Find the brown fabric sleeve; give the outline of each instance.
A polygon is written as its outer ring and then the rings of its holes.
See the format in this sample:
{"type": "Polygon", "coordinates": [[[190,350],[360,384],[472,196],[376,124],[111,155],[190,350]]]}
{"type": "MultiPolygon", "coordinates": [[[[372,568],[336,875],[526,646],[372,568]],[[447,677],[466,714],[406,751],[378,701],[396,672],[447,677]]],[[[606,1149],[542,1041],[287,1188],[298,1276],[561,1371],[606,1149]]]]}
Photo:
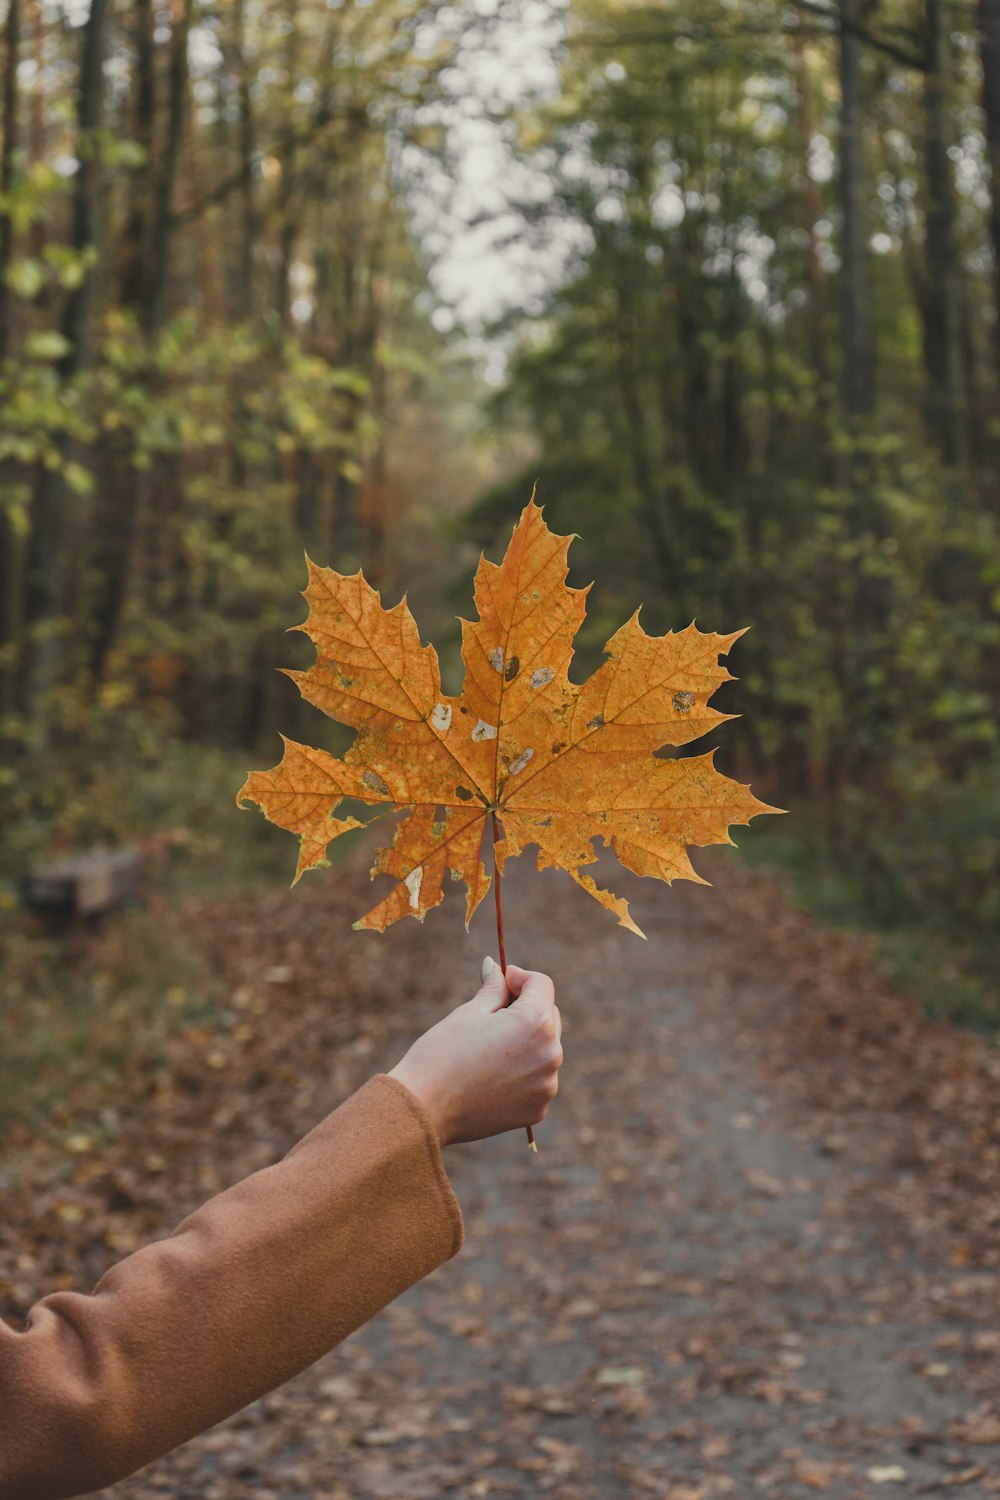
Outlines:
{"type": "Polygon", "coordinates": [[[430,1121],[413,1095],[394,1079],[379,1074],[305,1137],[284,1159],[208,1201],[164,1240],[145,1247],[108,1271],[90,1295],[58,1291],[32,1307],[23,1333],[0,1322],[0,1500],[57,1500],[110,1484],[249,1403],[306,1367],[400,1293],[460,1250],[463,1225],[430,1121]]]}

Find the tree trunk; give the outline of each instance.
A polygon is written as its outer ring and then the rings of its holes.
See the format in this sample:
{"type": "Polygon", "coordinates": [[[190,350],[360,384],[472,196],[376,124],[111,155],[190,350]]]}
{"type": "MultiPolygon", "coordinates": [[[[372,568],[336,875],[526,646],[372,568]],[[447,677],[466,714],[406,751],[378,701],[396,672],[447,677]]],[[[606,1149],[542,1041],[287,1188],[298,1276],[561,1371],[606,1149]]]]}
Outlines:
{"type": "Polygon", "coordinates": [[[820,257],[817,224],[822,215],[819,193],[811,173],[811,145],[815,130],[814,93],[806,51],[804,26],[801,21],[791,35],[796,61],[796,81],[799,98],[798,124],[801,159],[802,209],[807,239],[807,258],[809,341],[813,370],[816,381],[816,403],[821,435],[819,453],[821,476],[828,481],[829,423],[832,386],[828,328],[829,304],[826,272],[820,257]]]}
{"type": "MultiPolygon", "coordinates": [[[[26,571],[25,628],[33,633],[23,696],[34,750],[44,750],[48,737],[48,699],[60,667],[61,645],[57,627],[63,608],[66,567],[64,548],[66,488],[60,467],[41,469],[33,498],[26,571]]],[[[75,179],[71,215],[71,248],[82,257],[97,244],[100,171],[99,138],[103,113],[103,60],[109,0],[93,0],[83,31],[77,113],[77,152],[79,164],[75,179]]],[[[69,347],[59,366],[63,379],[70,382],[86,364],[89,356],[89,318],[94,278],[93,267],[86,267],[78,287],[69,292],[61,329],[69,347]]],[[[69,453],[65,439],[59,443],[61,459],[69,453]]]]}
{"type": "Polygon", "coordinates": [[[135,53],[131,129],[132,138],[143,151],[144,160],[131,170],[129,178],[128,207],[122,239],[121,281],[122,301],[132,310],[138,310],[143,302],[150,249],[152,184],[154,171],[154,146],[156,95],[154,29],[155,22],[153,0],[134,0],[132,41],[135,53]]]}
{"type": "Polygon", "coordinates": [[[866,227],[866,192],[863,133],[863,94],[861,64],[861,40],[858,34],[858,0],[841,0],[839,63],[841,98],[839,195],[841,219],[841,390],[844,409],[850,419],[866,416],[875,408],[875,342],[866,227]]]}
{"type": "MultiPolygon", "coordinates": [[[[127,595],[141,498],[152,486],[173,495],[179,482],[173,455],[159,455],[150,474],[136,472],[128,446],[113,442],[109,457],[107,490],[97,528],[98,545],[95,550],[97,580],[90,668],[97,680],[103,675],[108,655],[116,639],[127,595]]],[[[147,339],[153,341],[165,315],[174,222],[174,200],[183,139],[188,83],[188,42],[192,0],[172,0],[166,111],[166,133],[158,172],[146,197],[145,211],[150,233],[140,278],[136,284],[139,300],[136,310],[147,339]]],[[[140,107],[148,107],[152,76],[139,95],[140,107]]],[[[155,366],[150,365],[146,378],[155,387],[155,366]]],[[[143,10],[148,0],[139,0],[143,10]]]]}
{"type": "Polygon", "coordinates": [[[239,232],[239,256],[238,285],[234,290],[234,313],[239,320],[248,317],[254,306],[254,264],[253,253],[256,241],[257,219],[254,184],[255,126],[250,88],[250,65],[246,56],[246,25],[245,0],[235,0],[234,9],[235,35],[235,63],[238,75],[237,84],[239,119],[239,150],[241,169],[242,222],[239,232]]]}
{"type": "MultiPolygon", "coordinates": [[[[219,271],[225,276],[225,263],[220,267],[213,241],[213,226],[210,218],[194,235],[196,260],[198,268],[197,282],[199,302],[204,323],[209,328],[214,328],[224,320],[223,306],[218,284],[219,271]]],[[[204,196],[202,158],[205,142],[205,133],[192,130],[189,134],[184,178],[187,188],[187,205],[178,211],[182,217],[189,209],[190,204],[199,202],[204,196]]],[[[217,225],[221,216],[219,210],[212,217],[217,225]]]]}
{"type": "MultiPolygon", "coordinates": [[[[124,597],[124,579],[131,560],[136,515],[148,477],[133,466],[131,435],[127,426],[109,435],[99,450],[103,455],[102,483],[94,508],[91,560],[94,582],[89,667],[95,681],[100,681],[117,627],[124,597]]],[[[155,167],[156,87],[155,18],[153,0],[133,0],[132,36],[135,58],[130,129],[134,141],[143,149],[143,160],[130,171],[127,213],[122,237],[119,270],[122,304],[140,323],[149,297],[149,281],[153,243],[153,212],[155,167]]]]}
{"type": "Polygon", "coordinates": [[[995,297],[995,314],[993,327],[994,349],[998,378],[1000,378],[1000,0],[979,0],[978,11],[979,41],[983,75],[983,103],[987,149],[992,181],[990,232],[993,254],[995,297]]]}
{"type": "Polygon", "coordinates": [[[735,269],[735,256],[729,278],[724,290],[720,325],[722,370],[719,382],[718,405],[719,438],[713,464],[713,472],[725,491],[729,491],[733,481],[738,479],[745,470],[748,448],[743,411],[744,375],[740,353],[740,334],[742,330],[742,294],[735,269]]]}
{"type": "MultiPolygon", "coordinates": [[[[74,181],[70,243],[76,252],[83,254],[97,246],[98,236],[98,210],[100,171],[100,134],[104,102],[103,69],[106,21],[110,0],[92,0],[91,12],[83,28],[83,36],[77,126],[77,150],[79,165],[74,181]]],[[[95,279],[92,269],[88,269],[68,298],[63,321],[63,331],[70,348],[63,362],[63,374],[70,376],[82,368],[88,359],[89,317],[95,279]]]]}
{"type": "MultiPolygon", "coordinates": [[[[27,138],[27,166],[29,170],[46,161],[49,132],[46,118],[48,101],[45,80],[49,75],[46,45],[46,0],[29,0],[26,17],[35,72],[30,98],[27,138]]],[[[34,259],[44,259],[46,245],[54,235],[58,238],[59,230],[42,216],[28,227],[25,236],[27,254],[34,259]]],[[[45,322],[51,321],[57,288],[46,282],[33,299],[34,312],[45,322]]]]}
{"type": "MultiPolygon", "coordinates": [[[[282,163],[278,197],[278,232],[279,248],[274,305],[282,326],[290,327],[290,275],[296,246],[301,230],[299,196],[297,189],[297,150],[294,137],[295,119],[291,101],[294,97],[294,90],[290,98],[286,129],[290,143],[282,163]]],[[[301,35],[297,0],[286,0],[285,12],[288,26],[284,63],[289,88],[299,75],[299,47],[301,35]]]]}
{"type": "Polygon", "coordinates": [[[927,54],[923,85],[926,189],[925,232],[927,270],[925,299],[922,307],[924,362],[928,381],[927,418],[930,434],[947,465],[959,464],[964,454],[960,352],[961,281],[956,248],[956,201],[950,160],[947,97],[950,70],[948,24],[943,12],[943,0],[926,0],[927,54]]]}
{"type": "Polygon", "coordinates": [[[144,326],[149,333],[160,325],[164,316],[174,217],[174,199],[184,132],[185,111],[188,83],[188,43],[192,6],[191,0],[171,0],[171,28],[166,136],[153,213],[153,237],[149,283],[143,315],[144,326]]]}
{"type": "MultiPolygon", "coordinates": [[[[2,151],[0,155],[0,194],[5,200],[13,185],[19,140],[18,87],[18,69],[21,39],[21,0],[8,0],[8,10],[4,31],[4,68],[2,88],[2,151]]],[[[6,280],[13,253],[13,225],[11,215],[0,208],[0,362],[6,357],[10,342],[10,290],[6,280]]]]}
{"type": "Polygon", "coordinates": [[[634,344],[634,334],[638,326],[632,306],[632,284],[627,274],[618,276],[616,288],[617,314],[615,336],[615,362],[620,400],[629,436],[629,456],[635,488],[639,498],[639,510],[665,594],[672,592],[677,585],[680,521],[679,512],[668,517],[663,499],[656,482],[650,428],[642,397],[634,344]]]}
{"type": "MultiPolygon", "coordinates": [[[[11,511],[11,490],[16,478],[12,464],[6,462],[0,470],[0,639],[0,715],[4,715],[12,706],[15,665],[12,654],[19,631],[21,546],[11,511]]],[[[8,194],[13,184],[18,143],[18,69],[21,35],[21,0],[8,0],[8,11],[4,31],[4,68],[2,86],[2,147],[0,151],[0,196],[8,194]]],[[[0,364],[6,358],[10,345],[11,296],[6,277],[12,260],[14,237],[11,216],[0,208],[0,364]]]]}

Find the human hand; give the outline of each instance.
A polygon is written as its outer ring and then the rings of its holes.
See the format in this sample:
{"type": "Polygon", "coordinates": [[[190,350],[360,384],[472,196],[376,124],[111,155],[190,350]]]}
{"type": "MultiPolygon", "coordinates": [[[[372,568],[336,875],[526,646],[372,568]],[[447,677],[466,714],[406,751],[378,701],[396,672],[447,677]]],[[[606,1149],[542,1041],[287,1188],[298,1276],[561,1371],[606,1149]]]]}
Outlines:
{"type": "Polygon", "coordinates": [[[505,975],[489,958],[483,963],[483,983],[478,993],[419,1038],[390,1074],[410,1089],[430,1115],[441,1145],[480,1139],[542,1121],[558,1088],[558,1070],[563,1060],[560,1013],[556,1005],[552,980],[546,975],[509,965],[505,975]]]}

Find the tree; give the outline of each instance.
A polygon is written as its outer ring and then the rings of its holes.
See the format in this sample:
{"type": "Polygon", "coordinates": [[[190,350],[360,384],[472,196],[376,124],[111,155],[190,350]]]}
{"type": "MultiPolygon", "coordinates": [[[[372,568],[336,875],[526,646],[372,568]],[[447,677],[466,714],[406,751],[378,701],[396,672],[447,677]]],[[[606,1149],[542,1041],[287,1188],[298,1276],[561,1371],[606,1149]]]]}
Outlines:
{"type": "Polygon", "coordinates": [[[962,291],[956,239],[956,209],[952,167],[949,153],[952,133],[949,129],[950,55],[949,24],[942,0],[926,0],[926,64],[923,76],[925,142],[926,210],[926,282],[924,314],[924,358],[928,379],[927,409],[929,429],[945,463],[953,466],[962,459],[965,449],[962,397],[960,337],[962,291]]]}
{"type": "Polygon", "coordinates": [[[0,663],[5,733],[28,769],[55,751],[53,728],[98,733],[97,703],[151,703],[185,733],[255,734],[273,692],[268,609],[296,585],[304,537],[321,557],[365,548],[392,566],[385,535],[398,482],[385,420],[418,387],[434,335],[418,302],[427,282],[393,161],[449,61],[446,44],[427,62],[411,56],[413,35],[435,7],[405,0],[378,7],[304,0],[272,8],[234,0],[213,10],[176,0],[163,11],[143,0],[119,8],[98,0],[81,27],[51,26],[43,39],[38,0],[15,0],[4,18],[0,123],[0,560],[4,578],[0,663]],[[41,66],[23,94],[16,67],[28,41],[41,66]]]}
{"type": "Polygon", "coordinates": [[[994,273],[994,346],[998,378],[1000,378],[1000,0],[979,0],[977,11],[979,44],[983,79],[982,98],[988,159],[990,164],[992,192],[989,224],[994,273]]]}
{"type": "MultiPolygon", "coordinates": [[[[105,28],[110,0],[92,0],[90,12],[82,27],[75,144],[77,163],[71,200],[71,218],[68,248],[80,272],[68,292],[62,318],[63,349],[58,369],[65,383],[71,384],[91,359],[91,311],[95,282],[94,261],[98,248],[104,82],[105,28]]],[[[33,494],[25,565],[24,627],[28,640],[23,699],[34,749],[43,754],[47,748],[49,735],[48,697],[59,673],[61,645],[59,628],[68,561],[64,555],[67,491],[64,469],[68,445],[65,437],[59,438],[55,463],[40,465],[33,494]]]]}
{"type": "Polygon", "coordinates": [[[992,717],[997,681],[995,472],[964,463],[966,446],[983,453],[989,432],[967,395],[983,377],[981,344],[974,335],[961,347],[961,296],[984,297],[983,250],[989,234],[979,183],[968,184],[976,110],[970,74],[950,65],[954,11],[927,5],[927,55],[884,7],[807,3],[780,18],[766,5],[693,9],[592,0],[569,15],[561,97],[520,124],[555,188],[545,208],[525,208],[525,234],[574,236],[578,256],[539,312],[508,317],[509,381],[494,403],[501,431],[524,430],[538,445],[517,476],[484,492],[472,518],[477,540],[495,539],[530,476],[556,524],[581,534],[579,582],[597,573],[643,595],[649,630],[735,618],[754,627],[736,649],[740,679],[739,770],[777,778],[784,801],[798,801],[811,838],[834,853],[882,912],[898,899],[927,912],[985,911],[962,876],[951,896],[922,873],[932,825],[942,838],[959,785],[978,809],[997,764],[992,717]],[[829,402],[828,329],[840,344],[841,402],[829,402]],[[962,162],[965,194],[957,198],[953,157],[962,162]],[[826,280],[839,284],[836,306],[826,307],[826,280]]]}
{"type": "Polygon", "coordinates": [[[859,31],[859,0],[840,0],[839,80],[840,84],[840,148],[839,171],[841,321],[841,389],[844,408],[850,419],[867,416],[874,409],[876,354],[874,319],[868,255],[868,197],[864,135],[865,105],[862,61],[863,43],[859,31]]]}

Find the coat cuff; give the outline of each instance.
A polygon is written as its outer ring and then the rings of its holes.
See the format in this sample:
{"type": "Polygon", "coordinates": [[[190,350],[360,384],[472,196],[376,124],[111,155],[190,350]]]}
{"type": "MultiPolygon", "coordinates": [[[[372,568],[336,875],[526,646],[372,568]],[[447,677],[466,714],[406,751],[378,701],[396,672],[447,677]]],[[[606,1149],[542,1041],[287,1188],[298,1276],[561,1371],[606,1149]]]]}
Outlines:
{"type": "Polygon", "coordinates": [[[430,1116],[415,1094],[397,1079],[386,1074],[377,1074],[364,1089],[388,1088],[398,1103],[404,1105],[414,1117],[426,1144],[427,1153],[437,1186],[443,1214],[447,1216],[451,1226],[452,1242],[448,1259],[457,1254],[464,1243],[464,1226],[460,1207],[447,1174],[438,1137],[430,1116]]]}

